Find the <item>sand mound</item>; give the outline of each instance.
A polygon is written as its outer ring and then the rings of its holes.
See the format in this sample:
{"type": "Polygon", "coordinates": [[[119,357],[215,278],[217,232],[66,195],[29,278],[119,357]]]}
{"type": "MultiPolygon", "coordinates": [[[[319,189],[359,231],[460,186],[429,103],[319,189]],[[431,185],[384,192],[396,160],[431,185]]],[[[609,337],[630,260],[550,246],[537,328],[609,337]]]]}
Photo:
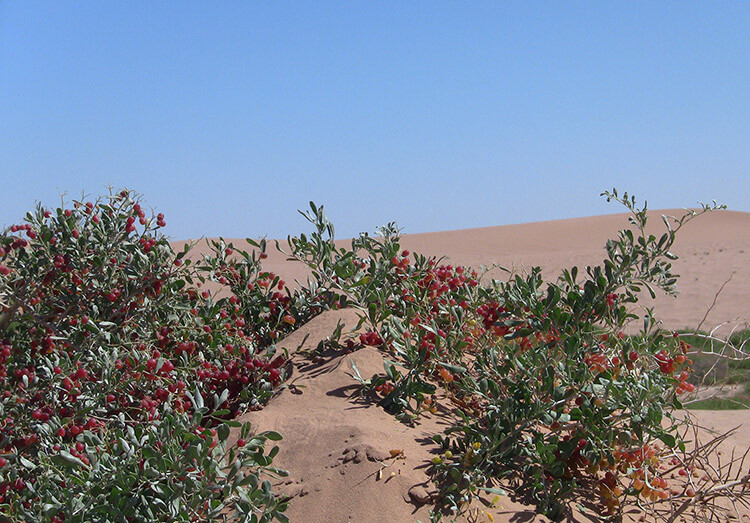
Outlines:
{"type": "MultiPolygon", "coordinates": [[[[450,412],[443,410],[434,415],[425,414],[414,427],[402,424],[369,400],[355,395],[358,383],[352,376],[352,361],[364,378],[383,371],[383,357],[376,348],[366,347],[352,352],[324,351],[316,363],[299,353],[292,356],[294,370],[289,385],[261,411],[246,414],[241,421],[251,421],[256,430],[278,430],[284,437],[274,464],[290,471],[290,476],[276,483],[279,492],[292,498],[287,514],[292,522],[381,522],[429,521],[429,507],[423,503],[428,501],[433,490],[425,471],[438,448],[429,438],[442,432],[453,418],[450,412]]],[[[358,319],[354,310],[328,311],[316,318],[285,339],[279,346],[291,351],[314,348],[333,331],[340,319],[351,329],[358,319]]],[[[483,509],[496,515],[495,521],[537,521],[548,521],[527,508],[504,497],[495,509],[483,509]]]]}

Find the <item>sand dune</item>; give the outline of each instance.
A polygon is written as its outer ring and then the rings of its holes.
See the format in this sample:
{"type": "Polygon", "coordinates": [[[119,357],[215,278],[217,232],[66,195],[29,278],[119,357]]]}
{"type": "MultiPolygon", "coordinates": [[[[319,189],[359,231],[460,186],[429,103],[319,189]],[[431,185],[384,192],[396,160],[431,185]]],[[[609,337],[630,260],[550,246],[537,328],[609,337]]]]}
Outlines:
{"type": "MultiPolygon", "coordinates": [[[[429,521],[428,509],[417,501],[430,493],[424,469],[436,450],[428,438],[443,430],[453,415],[447,409],[423,417],[415,427],[407,427],[367,401],[353,396],[357,384],[350,374],[353,360],[365,377],[382,370],[382,356],[370,347],[347,354],[327,354],[316,364],[299,355],[293,357],[294,372],[290,382],[295,387],[283,390],[264,410],[244,415],[260,430],[279,430],[284,436],[276,463],[290,471],[291,477],[278,483],[276,489],[292,497],[288,514],[292,522],[392,522],[429,521]],[[391,449],[404,451],[398,458],[391,458],[391,449]]],[[[750,213],[722,211],[702,217],[683,228],[674,249],[681,257],[675,264],[682,293],[676,298],[658,297],[655,303],[657,314],[668,328],[695,327],[704,318],[722,284],[731,278],[704,322],[704,328],[750,315],[750,213]]],[[[450,263],[476,266],[495,263],[522,271],[538,264],[549,278],[557,275],[562,268],[600,263],[603,258],[605,241],[628,223],[625,214],[578,219],[403,236],[402,247],[432,255],[445,255],[450,263]]],[[[357,319],[353,310],[325,312],[279,344],[293,352],[298,348],[311,348],[330,334],[340,319],[353,326],[357,319]]],[[[693,413],[700,424],[718,432],[743,425],[726,447],[736,446],[743,450],[750,446],[750,415],[747,411],[693,413]]],[[[494,521],[511,522],[545,520],[519,501],[504,496],[495,509],[477,505],[494,516],[494,521]]],[[[288,280],[304,280],[307,273],[303,266],[285,261],[283,256],[271,250],[264,266],[288,280]]],[[[653,213],[655,234],[662,232],[658,211],[653,213]]],[[[575,521],[597,521],[577,513],[575,521]]],[[[232,240],[240,248],[245,241],[232,240]]],[[[474,521],[489,521],[484,515],[474,521]]]]}
{"type": "MultiPolygon", "coordinates": [[[[656,307],[656,314],[668,329],[695,328],[711,309],[703,324],[705,330],[724,322],[750,318],[750,213],[730,211],[715,211],[688,223],[679,233],[673,251],[681,257],[673,263],[676,271],[681,276],[678,282],[679,297],[658,296],[655,301],[644,295],[643,305],[656,307]],[[711,308],[716,294],[731,277],[717,299],[715,306],[711,308]]],[[[593,217],[431,233],[405,234],[402,239],[403,248],[433,256],[445,256],[449,263],[476,267],[496,263],[506,268],[521,271],[539,265],[547,278],[555,278],[565,268],[600,264],[606,255],[604,249],[607,238],[614,238],[620,229],[628,227],[627,214],[613,214],[593,217]]],[[[269,241],[269,256],[263,267],[279,274],[288,282],[305,281],[308,272],[302,264],[288,262],[269,241]]],[[[649,233],[660,236],[665,230],[660,215],[682,215],[681,209],[650,211],[649,233]]],[[[241,248],[248,248],[244,239],[226,239],[241,248]]],[[[205,242],[198,242],[196,253],[206,251],[205,242]]],[[[490,276],[500,278],[506,277],[499,271],[493,271],[490,276]]],[[[338,240],[339,245],[348,245],[350,240],[338,240]]],[[[173,242],[176,248],[183,246],[183,242],[173,242]]],[[[280,246],[287,247],[284,239],[280,246]]]]}

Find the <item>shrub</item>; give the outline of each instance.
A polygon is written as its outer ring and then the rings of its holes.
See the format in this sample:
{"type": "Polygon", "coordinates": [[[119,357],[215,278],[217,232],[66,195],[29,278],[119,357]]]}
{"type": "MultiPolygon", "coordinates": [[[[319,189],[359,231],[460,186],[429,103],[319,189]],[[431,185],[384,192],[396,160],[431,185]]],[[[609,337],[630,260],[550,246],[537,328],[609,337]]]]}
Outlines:
{"type": "MultiPolygon", "coordinates": [[[[51,211],[39,205],[21,225],[14,225],[0,235],[0,341],[0,519],[16,521],[150,521],[201,520],[216,517],[266,521],[283,517],[284,504],[278,501],[260,475],[285,473],[269,466],[276,449],[266,452],[265,441],[280,439],[274,432],[250,436],[248,424],[240,428],[249,444],[226,448],[231,416],[241,409],[258,407],[271,396],[284,377],[282,357],[271,360],[273,348],[264,349],[268,332],[241,324],[250,313],[280,300],[270,292],[230,293],[218,299],[199,289],[201,282],[216,276],[208,269],[222,264],[210,256],[195,268],[187,248],[176,255],[160,231],[165,225],[163,214],[147,215],[137,194],[124,190],[91,202],[77,201],[51,211]]],[[[246,264],[255,271],[243,274],[243,285],[269,278],[253,263],[246,264]]],[[[243,254],[245,260],[253,260],[255,255],[243,254]]]]}
{"type": "Polygon", "coordinates": [[[563,517],[566,497],[579,487],[599,490],[604,510],[613,515],[627,499],[659,500],[669,496],[659,465],[662,455],[674,448],[684,448],[671,410],[682,408],[677,395],[692,390],[687,344],[670,342],[674,335],[660,330],[651,310],[647,310],[639,336],[624,336],[624,325],[638,318],[630,310],[643,289],[654,296],[657,289],[673,295],[677,279],[670,262],[677,257],[670,251],[679,229],[688,221],[719,206],[715,204],[674,218],[662,217],[667,230],[659,238],[646,233],[647,207],[637,208],[635,198],[613,192],[603,195],[628,207],[631,227],[606,243],[606,258],[601,266],[565,270],[557,281],[544,282],[537,267],[526,275],[480,285],[477,272],[445,264],[400,250],[398,229],[390,224],[377,239],[363,234],[348,249],[335,247],[332,229],[320,207],[305,215],[317,230],[309,237],[289,238],[290,254],[312,267],[319,285],[333,287],[344,293],[372,329],[361,341],[387,351],[384,373],[365,380],[354,370],[366,390],[381,395],[380,405],[408,422],[426,408],[434,410],[436,386],[444,387],[447,397],[460,407],[458,423],[434,438],[443,452],[432,462],[441,507],[458,512],[482,490],[496,493],[499,479],[517,478],[542,512],[553,518],[563,517]]]}

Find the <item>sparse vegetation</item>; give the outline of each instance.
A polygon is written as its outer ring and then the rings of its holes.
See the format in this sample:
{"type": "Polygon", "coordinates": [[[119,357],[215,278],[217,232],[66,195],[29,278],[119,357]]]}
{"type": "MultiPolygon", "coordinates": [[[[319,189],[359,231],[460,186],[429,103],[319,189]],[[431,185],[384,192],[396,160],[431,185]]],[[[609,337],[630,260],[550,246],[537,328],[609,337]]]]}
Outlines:
{"type": "MultiPolygon", "coordinates": [[[[713,482],[693,480],[716,446],[686,447],[688,422],[674,414],[698,384],[747,384],[750,368],[746,347],[750,330],[737,331],[725,342],[705,333],[675,333],[662,331],[651,309],[640,319],[631,311],[641,293],[676,292],[672,246],[682,225],[721,206],[712,204],[676,217],[663,217],[665,232],[659,237],[646,233],[647,213],[631,196],[603,193],[630,210],[630,227],[608,242],[602,265],[565,270],[555,281],[544,281],[540,269],[485,282],[479,272],[403,249],[395,223],[353,239],[349,248],[335,246],[334,229],[318,205],[303,214],[314,227],[312,234],[288,238],[288,256],[309,266],[313,275],[307,286],[292,292],[278,276],[263,269],[266,241],[249,241],[254,250],[248,253],[219,238],[201,260],[191,258],[190,246],[175,254],[160,231],[166,224],[163,215],[147,216],[137,195],[123,190],[92,202],[81,200],[51,211],[41,206],[0,236],[0,521],[285,521],[286,502],[274,495],[268,478],[287,474],[273,465],[280,433],[253,433],[250,426],[232,421],[239,412],[263,407],[286,378],[287,358],[275,350],[275,342],[326,308],[350,306],[360,311],[360,344],[378,347],[384,354],[384,371],[368,377],[351,368],[362,392],[407,425],[441,406],[455,413],[455,422],[434,439],[436,455],[427,466],[438,493],[432,519],[463,512],[479,495],[512,492],[534,502],[540,512],[558,520],[570,513],[572,501],[583,496],[601,517],[617,518],[628,505],[637,504],[659,517],[666,505],[675,513],[696,502],[725,497],[742,500],[748,479],[731,467],[712,474],[713,482]],[[639,335],[624,335],[626,324],[643,321],[639,335]],[[238,431],[236,444],[228,445],[230,430],[238,431]]],[[[736,397],[691,402],[690,408],[735,408],[750,394],[747,385],[736,397]]],[[[325,343],[337,345],[344,329],[340,324],[325,343]]]]}

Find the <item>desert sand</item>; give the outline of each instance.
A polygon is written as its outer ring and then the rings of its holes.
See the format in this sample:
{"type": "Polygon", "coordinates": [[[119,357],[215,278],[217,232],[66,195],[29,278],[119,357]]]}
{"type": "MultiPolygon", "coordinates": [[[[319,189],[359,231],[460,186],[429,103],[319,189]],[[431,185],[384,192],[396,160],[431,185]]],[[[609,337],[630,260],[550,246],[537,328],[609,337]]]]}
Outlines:
{"type": "MultiPolygon", "coordinates": [[[[425,470],[437,449],[429,437],[442,431],[453,416],[446,401],[438,414],[425,414],[414,427],[404,425],[367,400],[353,395],[358,389],[351,375],[353,361],[365,378],[382,370],[382,355],[369,347],[346,354],[330,353],[315,363],[299,355],[292,356],[293,372],[287,387],[262,410],[243,415],[259,430],[277,430],[284,436],[275,464],[290,471],[290,477],[275,482],[277,490],[291,497],[288,515],[292,522],[429,522],[429,506],[419,502],[429,495],[430,485],[425,470]],[[391,458],[391,450],[401,451],[397,458],[391,458]]],[[[750,318],[750,213],[722,211],[703,216],[682,228],[673,250],[681,258],[674,262],[681,292],[678,297],[659,296],[654,302],[644,300],[669,329],[694,328],[700,323],[705,331],[724,322],[738,323],[750,318]],[[716,293],[728,281],[721,293],[716,293]]],[[[494,263],[519,272],[540,265],[546,278],[555,278],[562,268],[600,263],[604,256],[604,243],[628,223],[624,214],[403,236],[402,247],[429,255],[446,256],[447,262],[477,267],[494,263]]],[[[353,328],[358,318],[354,310],[325,312],[278,344],[293,354],[299,349],[311,349],[330,334],[340,319],[353,328]]],[[[750,411],[696,411],[691,413],[702,427],[720,432],[741,426],[724,448],[746,450],[750,445],[750,411]]],[[[489,521],[489,512],[495,521],[514,522],[546,520],[511,495],[502,497],[494,509],[477,503],[478,519],[461,518],[465,521],[489,521]]],[[[271,242],[264,267],[281,275],[287,281],[305,281],[307,269],[276,252],[271,242]]],[[[664,232],[659,214],[681,214],[680,210],[652,211],[653,234],[664,232]]],[[[596,515],[574,514],[573,520],[598,521],[596,515]]],[[[245,240],[229,240],[240,248],[246,248],[245,240]]],[[[504,274],[496,270],[491,275],[502,278],[504,274]]],[[[740,514],[742,521],[750,520],[750,516],[740,514]]],[[[174,242],[179,249],[183,242],[174,242]]]]}

